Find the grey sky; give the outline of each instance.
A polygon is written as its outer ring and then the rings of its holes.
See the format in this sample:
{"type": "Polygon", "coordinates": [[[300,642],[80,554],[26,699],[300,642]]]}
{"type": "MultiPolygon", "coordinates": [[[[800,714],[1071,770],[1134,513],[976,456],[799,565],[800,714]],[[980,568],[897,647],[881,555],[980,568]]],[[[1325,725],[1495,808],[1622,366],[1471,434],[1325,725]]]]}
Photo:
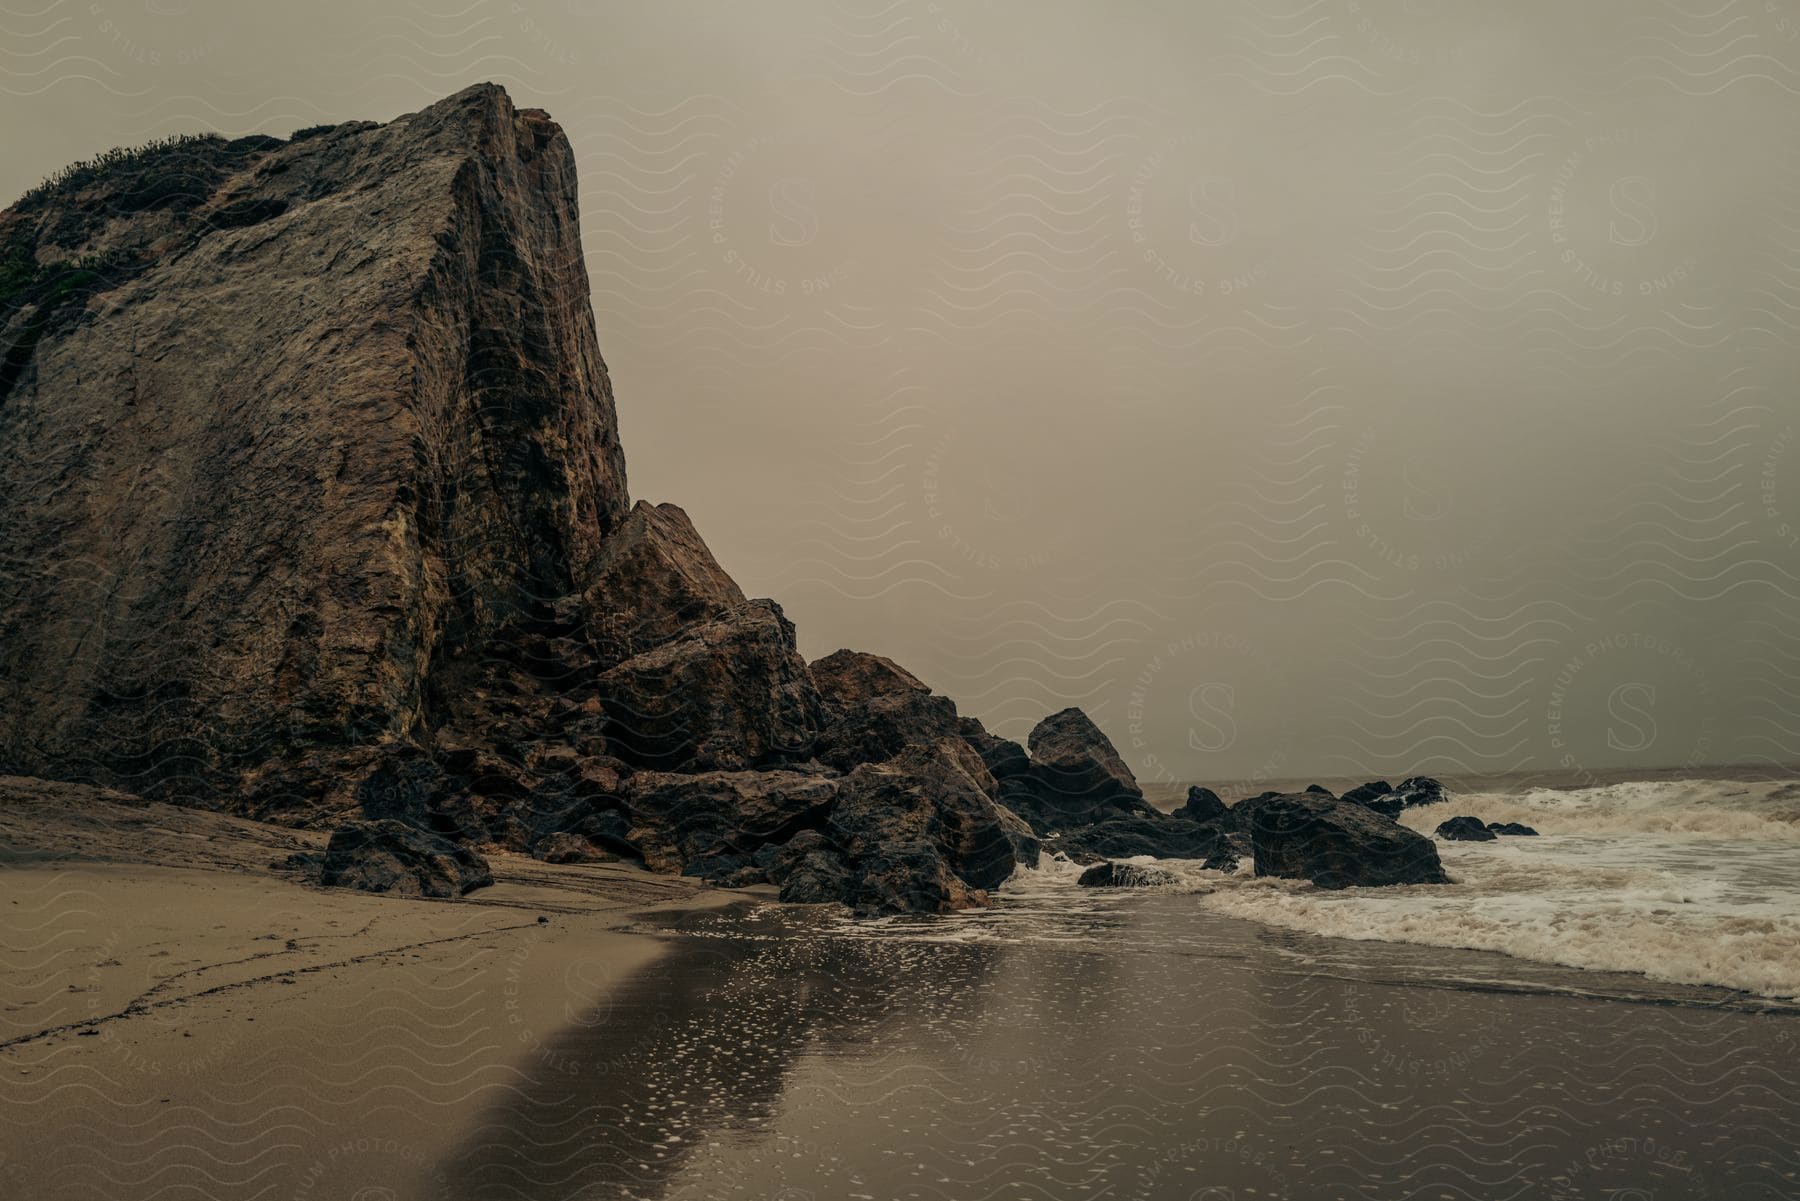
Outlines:
{"type": "Polygon", "coordinates": [[[1249,785],[1260,778],[1800,760],[1800,418],[1794,342],[1800,315],[1800,9],[1756,0],[1687,4],[1346,0],[1091,4],[915,0],[786,4],[457,0],[269,5],[190,0],[64,0],[0,16],[7,126],[0,189],[11,197],[70,159],[182,129],[283,133],[322,121],[390,118],[483,78],[559,118],[577,149],[597,321],[617,388],[635,496],[681,503],[745,590],[781,599],[812,656],[849,644],[891,655],[1009,735],[1068,702],[1093,712],[1142,775],[1249,785]]]}

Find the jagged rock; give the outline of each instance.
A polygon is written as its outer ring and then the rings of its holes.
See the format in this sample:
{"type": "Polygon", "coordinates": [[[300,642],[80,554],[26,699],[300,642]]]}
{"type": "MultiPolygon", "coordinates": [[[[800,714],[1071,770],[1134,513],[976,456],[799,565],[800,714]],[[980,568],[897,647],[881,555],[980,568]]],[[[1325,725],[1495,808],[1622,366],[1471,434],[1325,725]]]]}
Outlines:
{"type": "Polygon", "coordinates": [[[598,678],[597,687],[607,714],[606,738],[617,755],[636,766],[656,770],[742,770],[801,762],[809,753],[824,718],[820,698],[795,647],[794,630],[773,600],[751,600],[715,620],[690,628],[664,644],[609,669],[598,678]]]}
{"type": "Polygon", "coordinates": [[[544,600],[572,591],[571,566],[591,562],[628,510],[611,386],[593,332],[570,145],[554,121],[485,83],[385,125],[354,123],[305,140],[221,139],[143,153],[27,197],[0,216],[0,262],[33,261],[47,280],[76,258],[101,263],[76,287],[0,294],[0,562],[31,565],[0,576],[0,766],[51,776],[117,782],[151,795],[219,803],[257,815],[321,819],[353,809],[352,789],[374,762],[362,749],[432,726],[452,665],[493,662],[495,634],[544,600]]]}
{"type": "Polygon", "coordinates": [[[1236,872],[1240,860],[1252,857],[1253,851],[1249,837],[1244,834],[1234,832],[1224,836],[1216,850],[1202,862],[1203,869],[1225,872],[1236,872]]]}
{"type": "Polygon", "coordinates": [[[1353,886],[1447,882],[1433,841],[1359,804],[1304,794],[1271,797],[1258,803],[1249,819],[1255,875],[1307,879],[1322,887],[1334,889],[1353,886]]]}
{"type": "Polygon", "coordinates": [[[1435,830],[1436,837],[1447,840],[1460,841],[1493,841],[1497,835],[1477,818],[1470,816],[1457,816],[1440,823],[1435,830]]]}
{"type": "Polygon", "coordinates": [[[813,904],[842,902],[853,891],[850,872],[841,854],[818,831],[803,830],[783,845],[767,845],[755,857],[756,864],[770,880],[780,886],[779,898],[784,902],[813,904]]]}
{"type": "Polygon", "coordinates": [[[1376,780],[1348,790],[1339,798],[1345,801],[1373,807],[1381,798],[1393,793],[1394,789],[1386,780],[1376,780]]]}
{"type": "Polygon", "coordinates": [[[1042,843],[1030,825],[1005,805],[997,804],[996,808],[1002,832],[1011,846],[1016,866],[1036,869],[1040,863],[1042,843]]]}
{"type": "Polygon", "coordinates": [[[1089,888],[1140,888],[1173,885],[1178,878],[1171,872],[1164,869],[1107,861],[1088,868],[1077,880],[1078,886],[1089,888]]]}
{"type": "Polygon", "coordinates": [[[1394,790],[1406,797],[1407,807],[1440,803],[1448,798],[1448,792],[1439,781],[1430,777],[1411,777],[1404,780],[1394,790]]]}
{"type": "Polygon", "coordinates": [[[1210,788],[1194,786],[1188,789],[1186,801],[1182,808],[1176,811],[1176,815],[1198,822],[1218,822],[1227,817],[1229,811],[1222,799],[1210,788]]]}
{"type": "Polygon", "coordinates": [[[809,664],[809,671],[824,703],[835,712],[855,708],[875,699],[930,693],[930,689],[914,675],[888,658],[871,653],[842,649],[809,664]]]}
{"type": "Polygon", "coordinates": [[[978,719],[966,716],[959,718],[957,732],[969,746],[979,754],[990,773],[1003,788],[1011,781],[1024,779],[1028,775],[1030,763],[1027,751],[1017,743],[990,733],[978,719]]]}
{"type": "Polygon", "coordinates": [[[588,838],[569,832],[558,832],[541,839],[532,851],[533,856],[542,861],[555,864],[616,862],[620,857],[601,848],[588,838]]]}
{"type": "Polygon", "coordinates": [[[1406,808],[1447,801],[1447,794],[1441,783],[1431,777],[1412,777],[1404,780],[1396,787],[1381,779],[1346,792],[1342,799],[1363,805],[1386,816],[1396,817],[1406,808]]]}
{"type": "Polygon", "coordinates": [[[1305,793],[1313,795],[1321,795],[1327,797],[1334,797],[1334,794],[1321,785],[1315,783],[1307,786],[1305,793]]]}
{"type": "Polygon", "coordinates": [[[1088,862],[1099,859],[1151,856],[1157,858],[1206,859],[1218,853],[1223,845],[1224,834],[1215,826],[1159,814],[1154,817],[1120,816],[1066,830],[1055,836],[1051,846],[1076,862],[1088,862]]]}
{"type": "Polygon", "coordinates": [[[720,618],[747,600],[739,587],[720,567],[682,509],[672,504],[653,505],[639,500],[621,527],[606,539],[584,579],[581,600],[587,629],[600,663],[608,667],[663,644],[692,625],[720,618]]]}
{"type": "Polygon", "coordinates": [[[320,882],[327,886],[432,898],[453,898],[493,882],[487,861],[472,849],[421,829],[392,819],[349,823],[335,830],[331,837],[323,860],[320,882]]]}
{"type": "Polygon", "coordinates": [[[1159,818],[1157,811],[1145,802],[1134,777],[1108,739],[1079,708],[1068,708],[1044,718],[1032,731],[1027,742],[1030,758],[1025,787],[1003,790],[1003,800],[1041,834],[1085,825],[1119,815],[1159,818]]]}
{"type": "Polygon", "coordinates": [[[1533,828],[1523,824],[1510,822],[1504,823],[1495,823],[1491,822],[1487,824],[1487,829],[1496,835],[1505,836],[1537,836],[1538,832],[1533,828]]]}
{"type": "MultiPolygon", "coordinates": [[[[808,666],[825,707],[824,727],[812,750],[822,763],[847,772],[858,765],[886,760],[911,746],[936,745],[942,738],[958,735],[960,722],[952,700],[932,694],[928,687],[887,658],[862,652],[840,650],[808,666]]],[[[984,766],[988,794],[996,795],[996,788],[984,766]]]]}
{"type": "MultiPolygon", "coordinates": [[[[942,912],[986,903],[985,891],[1007,880],[1020,859],[1014,845],[1018,832],[957,757],[955,738],[934,747],[918,747],[882,763],[862,765],[839,782],[839,798],[823,833],[840,850],[853,878],[847,901],[862,912],[942,912]]],[[[979,760],[964,747],[963,752],[979,767],[979,760]]]]}
{"type": "Polygon", "coordinates": [[[1215,824],[1223,831],[1240,833],[1247,836],[1251,828],[1251,822],[1257,809],[1267,801],[1286,795],[1278,792],[1266,791],[1255,796],[1241,799],[1229,806],[1225,814],[1216,820],[1215,824]]]}
{"type": "Polygon", "coordinates": [[[766,845],[785,843],[803,830],[822,827],[837,800],[837,783],[831,779],[789,771],[744,771],[692,775],[640,772],[631,778],[625,800],[632,827],[628,839],[641,850],[646,865],[655,870],[683,873],[710,879],[721,878],[750,865],[755,854],[766,845]]]}

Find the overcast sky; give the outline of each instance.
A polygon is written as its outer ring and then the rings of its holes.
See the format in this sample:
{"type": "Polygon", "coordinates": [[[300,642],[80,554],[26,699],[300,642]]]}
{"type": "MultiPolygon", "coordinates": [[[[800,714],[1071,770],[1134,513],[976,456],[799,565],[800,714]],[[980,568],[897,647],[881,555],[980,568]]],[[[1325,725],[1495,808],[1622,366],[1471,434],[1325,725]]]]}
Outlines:
{"type": "Polygon", "coordinates": [[[304,124],[393,117],[484,78],[562,121],[580,159],[586,251],[636,497],[680,503],[747,591],[781,600],[812,658],[846,644],[890,655],[1010,736],[1067,703],[1094,714],[1141,776],[1252,791],[1261,779],[1800,761],[1800,5],[1749,0],[1476,3],[1472,0],[1128,0],[878,0],[834,2],[385,0],[60,0],[0,13],[6,122],[0,189],[12,197],[68,160],[180,130],[287,133],[304,124]]]}

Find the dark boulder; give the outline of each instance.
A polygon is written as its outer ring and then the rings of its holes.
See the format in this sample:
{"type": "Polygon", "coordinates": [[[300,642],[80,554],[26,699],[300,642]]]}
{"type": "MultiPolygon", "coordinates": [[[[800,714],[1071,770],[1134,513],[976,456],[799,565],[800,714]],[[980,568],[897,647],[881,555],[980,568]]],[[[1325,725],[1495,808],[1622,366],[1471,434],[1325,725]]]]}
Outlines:
{"type": "Polygon", "coordinates": [[[1049,846],[1077,862],[1144,856],[1164,858],[1205,860],[1218,853],[1224,844],[1224,833],[1216,826],[1160,814],[1153,817],[1123,815],[1063,831],[1053,837],[1049,846]]]}
{"type": "Polygon", "coordinates": [[[559,832],[541,839],[532,849],[533,857],[545,862],[555,864],[587,864],[619,861],[619,856],[597,845],[593,840],[578,834],[567,832],[559,832]]]}
{"type": "Polygon", "coordinates": [[[1363,805],[1386,816],[1397,817],[1404,809],[1424,805],[1440,803],[1448,799],[1447,792],[1439,781],[1429,777],[1412,777],[1404,780],[1396,787],[1383,780],[1374,781],[1346,792],[1341,799],[1363,805]]]}
{"type": "Polygon", "coordinates": [[[992,776],[1004,787],[1009,781],[1026,779],[1029,772],[1030,762],[1028,753],[1020,744],[988,732],[980,721],[973,717],[966,716],[958,718],[957,733],[981,758],[992,776]]]}
{"type": "Polygon", "coordinates": [[[1308,785],[1304,791],[1308,794],[1317,795],[1321,795],[1327,797],[1334,797],[1334,794],[1324,787],[1315,783],[1308,785]]]}
{"type": "Polygon", "coordinates": [[[1307,879],[1324,888],[1393,884],[1448,883],[1433,842],[1362,805],[1303,793],[1260,800],[1249,819],[1255,875],[1307,879]]]}
{"type": "Polygon", "coordinates": [[[771,844],[757,854],[757,862],[769,879],[780,887],[779,897],[783,902],[813,904],[842,902],[851,892],[851,874],[841,854],[817,831],[805,830],[780,846],[771,844]]]}
{"type": "Polygon", "coordinates": [[[1504,823],[1491,823],[1487,823],[1487,829],[1495,835],[1506,836],[1537,836],[1538,832],[1533,828],[1523,824],[1510,822],[1504,823]]]}
{"type": "Polygon", "coordinates": [[[1413,807],[1441,803],[1449,799],[1447,791],[1439,781],[1430,777],[1413,777],[1404,780],[1393,790],[1403,798],[1403,806],[1408,808],[1413,807]]]}
{"type": "MultiPolygon", "coordinates": [[[[811,664],[808,669],[824,705],[824,725],[812,749],[819,762],[845,772],[861,764],[884,761],[912,746],[935,745],[940,739],[959,736],[959,717],[950,698],[935,695],[913,675],[882,656],[842,649],[811,664]]],[[[989,780],[985,789],[994,796],[998,788],[989,780]]]]}
{"type": "Polygon", "coordinates": [[[823,702],[832,711],[842,711],[864,705],[873,699],[929,694],[930,688],[911,673],[888,658],[871,653],[842,649],[808,664],[808,670],[823,702]]]}
{"type": "Polygon", "coordinates": [[[1178,877],[1165,869],[1109,861],[1094,865],[1082,873],[1077,882],[1080,887],[1091,888],[1140,888],[1173,885],[1178,877]]]}
{"type": "Polygon", "coordinates": [[[640,772],[631,778],[624,801],[631,826],[627,839],[641,850],[645,864],[653,870],[682,873],[709,879],[722,878],[748,865],[750,858],[765,845],[785,843],[802,830],[822,828],[838,796],[834,779],[799,772],[773,770],[687,774],[640,772]]]}
{"type": "Polygon", "coordinates": [[[1222,799],[1211,789],[1193,785],[1188,790],[1185,804],[1176,811],[1176,816],[1199,822],[1217,822],[1227,817],[1228,809],[1222,799]]]}
{"type": "Polygon", "coordinates": [[[606,536],[586,575],[580,601],[588,638],[601,665],[609,667],[661,645],[691,626],[720,618],[747,601],[737,584],[720,567],[683,510],[674,505],[638,501],[620,527],[606,536]]]}
{"type": "Polygon", "coordinates": [[[1028,741],[1030,760],[1026,781],[1029,786],[1003,790],[1003,800],[1040,833],[1068,829],[1123,814],[1150,817],[1162,816],[1144,800],[1141,789],[1109,740],[1079,708],[1068,708],[1045,718],[1031,731],[1028,741]]]}
{"type": "Polygon", "coordinates": [[[1222,835],[1217,848],[1201,862],[1203,869],[1226,872],[1235,872],[1241,859],[1250,859],[1254,853],[1248,834],[1231,832],[1222,835]]]}
{"type": "Polygon", "coordinates": [[[1216,821],[1220,829],[1230,832],[1249,833],[1252,820],[1257,809],[1266,802],[1287,794],[1270,791],[1266,791],[1255,796],[1241,799],[1229,806],[1225,814],[1216,821]]]}
{"type": "Polygon", "coordinates": [[[1364,805],[1388,816],[1396,816],[1400,807],[1398,800],[1391,802],[1385,800],[1394,793],[1393,786],[1384,780],[1376,780],[1348,790],[1339,798],[1345,801],[1364,805]]]}
{"type": "Polygon", "coordinates": [[[978,756],[958,739],[946,739],[936,746],[913,748],[889,761],[861,766],[838,782],[838,799],[823,833],[842,853],[854,880],[846,900],[862,912],[943,912],[986,903],[985,891],[1007,880],[1021,859],[1015,844],[1022,834],[986,793],[976,773],[987,774],[978,756]]]}
{"type": "Polygon", "coordinates": [[[1493,841],[1497,835],[1477,818],[1470,816],[1457,816],[1440,823],[1434,832],[1438,838],[1455,841],[1493,841]]]}
{"type": "Polygon", "coordinates": [[[391,819],[350,822],[333,832],[324,856],[320,879],[323,885],[415,897],[453,898],[493,882],[487,861],[474,850],[422,829],[391,819]]]}
{"type": "Polygon", "coordinates": [[[805,760],[824,719],[822,705],[805,664],[795,649],[794,631],[777,604],[767,599],[749,601],[715,620],[692,627],[654,649],[619,664],[597,677],[598,692],[606,713],[606,740],[627,763],[653,770],[714,771],[780,766],[805,760]]]}

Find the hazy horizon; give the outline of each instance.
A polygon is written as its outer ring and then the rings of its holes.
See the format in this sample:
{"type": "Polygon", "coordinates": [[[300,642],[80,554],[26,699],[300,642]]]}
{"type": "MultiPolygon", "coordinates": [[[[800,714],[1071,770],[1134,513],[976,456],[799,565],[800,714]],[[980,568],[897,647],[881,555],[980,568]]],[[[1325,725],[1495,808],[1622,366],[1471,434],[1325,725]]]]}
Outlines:
{"type": "Polygon", "coordinates": [[[1793,394],[1800,309],[1800,160],[1786,136],[1800,110],[1800,4],[1551,6],[1356,0],[1190,6],[907,0],[752,7],[705,2],[229,5],[213,0],[65,1],[9,16],[0,81],[14,101],[0,190],[10,200],[68,161],[182,130],[283,134],[314,123],[395,117],[486,78],[562,122],[576,151],[596,320],[617,393],[634,497],[680,504],[745,591],[781,601],[810,659],[845,645],[889,655],[1012,738],[1065,704],[1087,709],[1146,783],[1793,764],[1800,754],[1800,399],[1793,394]]]}

